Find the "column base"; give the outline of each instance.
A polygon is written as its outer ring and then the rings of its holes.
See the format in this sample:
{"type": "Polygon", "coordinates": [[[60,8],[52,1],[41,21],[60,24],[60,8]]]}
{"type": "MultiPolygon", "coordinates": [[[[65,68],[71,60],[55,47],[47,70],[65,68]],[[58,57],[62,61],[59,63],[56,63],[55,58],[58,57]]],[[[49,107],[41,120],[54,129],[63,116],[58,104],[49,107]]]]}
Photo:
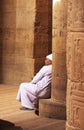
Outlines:
{"type": "Polygon", "coordinates": [[[39,102],[39,115],[42,116],[52,118],[61,119],[65,120],[66,118],[66,107],[64,103],[53,102],[51,99],[40,99],[39,102]]]}
{"type": "MultiPolygon", "coordinates": [[[[69,126],[67,122],[66,124],[66,130],[81,130],[81,128],[77,128],[76,126],[76,128],[70,125],[69,126]]],[[[83,129],[82,128],[82,130],[83,130],[83,129]]]]}

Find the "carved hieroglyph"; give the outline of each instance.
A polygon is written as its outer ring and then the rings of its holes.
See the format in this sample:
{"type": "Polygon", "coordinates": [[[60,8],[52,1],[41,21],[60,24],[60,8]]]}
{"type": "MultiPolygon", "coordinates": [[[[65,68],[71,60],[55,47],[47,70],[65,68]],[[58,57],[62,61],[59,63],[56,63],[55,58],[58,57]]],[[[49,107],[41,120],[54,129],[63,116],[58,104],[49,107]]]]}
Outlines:
{"type": "Polygon", "coordinates": [[[67,46],[67,72],[68,76],[67,89],[67,122],[66,129],[69,130],[83,130],[84,128],[84,1],[82,0],[69,0],[68,5],[68,29],[67,46]]]}

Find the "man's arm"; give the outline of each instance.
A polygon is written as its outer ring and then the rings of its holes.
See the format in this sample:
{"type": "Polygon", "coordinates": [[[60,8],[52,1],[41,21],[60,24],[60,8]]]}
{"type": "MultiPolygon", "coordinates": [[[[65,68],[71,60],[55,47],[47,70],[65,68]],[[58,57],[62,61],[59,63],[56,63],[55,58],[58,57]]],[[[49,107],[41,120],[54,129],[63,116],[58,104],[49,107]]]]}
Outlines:
{"type": "Polygon", "coordinates": [[[43,66],[37,74],[36,74],[31,82],[36,84],[37,82],[41,80],[44,75],[45,71],[44,67],[43,66]]]}

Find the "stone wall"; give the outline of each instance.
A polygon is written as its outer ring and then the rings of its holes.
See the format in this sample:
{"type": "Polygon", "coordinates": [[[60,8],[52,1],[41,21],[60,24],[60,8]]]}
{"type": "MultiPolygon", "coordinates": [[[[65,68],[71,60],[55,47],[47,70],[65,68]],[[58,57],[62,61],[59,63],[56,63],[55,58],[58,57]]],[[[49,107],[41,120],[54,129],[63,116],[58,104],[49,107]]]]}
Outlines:
{"type": "Polygon", "coordinates": [[[0,28],[2,30],[1,33],[2,37],[0,40],[0,53],[1,51],[0,59],[1,71],[2,73],[0,75],[1,79],[0,81],[1,83],[10,84],[18,84],[22,82],[26,82],[30,81],[36,72],[41,68],[44,63],[44,59],[47,54],[50,53],[51,53],[51,22],[51,16],[52,10],[51,1],[46,0],[46,4],[44,0],[3,0],[1,4],[0,5],[2,10],[2,14],[0,11],[0,19],[2,22],[0,28]]]}
{"type": "Polygon", "coordinates": [[[42,62],[44,63],[44,61],[42,61],[42,56],[43,57],[47,56],[45,55],[51,53],[52,51],[52,0],[36,0],[36,12],[35,16],[34,31],[34,50],[35,66],[35,72],[37,72],[40,67],[41,65],[42,67],[42,62]]]}

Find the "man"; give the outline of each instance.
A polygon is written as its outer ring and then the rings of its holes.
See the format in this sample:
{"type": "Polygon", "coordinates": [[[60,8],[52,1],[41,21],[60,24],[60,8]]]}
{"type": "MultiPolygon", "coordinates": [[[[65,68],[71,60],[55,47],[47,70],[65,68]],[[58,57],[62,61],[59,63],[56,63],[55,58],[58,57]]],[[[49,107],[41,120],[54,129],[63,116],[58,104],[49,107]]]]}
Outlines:
{"type": "Polygon", "coordinates": [[[45,64],[40,70],[34,77],[32,81],[28,83],[21,83],[21,84],[18,91],[17,97],[16,99],[21,102],[22,106],[20,109],[23,110],[33,110],[37,109],[38,100],[41,98],[49,98],[50,96],[51,85],[52,73],[52,54],[51,54],[47,56],[46,55],[45,64]]]}

